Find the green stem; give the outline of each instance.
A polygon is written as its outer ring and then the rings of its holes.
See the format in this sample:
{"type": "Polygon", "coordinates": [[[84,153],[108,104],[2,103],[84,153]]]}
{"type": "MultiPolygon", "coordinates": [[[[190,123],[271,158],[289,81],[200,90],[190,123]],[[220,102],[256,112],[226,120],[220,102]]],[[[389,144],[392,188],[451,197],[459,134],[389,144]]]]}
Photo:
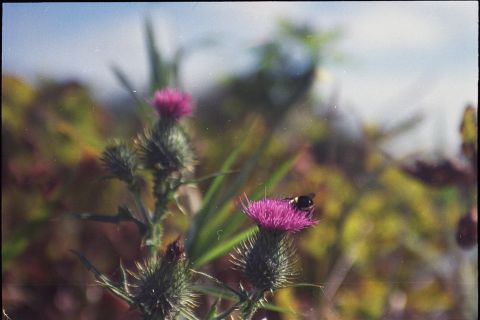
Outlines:
{"type": "Polygon", "coordinates": [[[136,191],[132,191],[137,207],[139,208],[145,223],[148,224],[150,221],[150,215],[144,203],[139,190],[134,190],[136,191]]]}
{"type": "Polygon", "coordinates": [[[263,295],[263,291],[256,289],[249,294],[249,295],[248,299],[245,304],[246,304],[242,312],[242,319],[245,320],[249,320],[251,319],[258,308],[258,304],[260,300],[263,295]]]}
{"type": "Polygon", "coordinates": [[[148,226],[148,231],[145,244],[149,247],[150,255],[150,256],[154,256],[157,252],[157,251],[161,244],[161,238],[163,234],[163,228],[161,223],[160,222],[154,223],[155,222],[150,222],[148,226]]]}
{"type": "Polygon", "coordinates": [[[170,183],[168,175],[162,171],[156,171],[154,174],[154,194],[156,201],[155,206],[155,210],[153,216],[152,222],[156,223],[161,220],[166,211],[166,206],[169,198],[170,198],[172,191],[172,187],[170,183]]]}
{"type": "Polygon", "coordinates": [[[232,312],[240,306],[243,302],[244,301],[239,301],[237,302],[231,306],[226,310],[219,315],[215,317],[215,320],[219,320],[224,319],[232,312]]]}
{"type": "Polygon", "coordinates": [[[164,215],[165,217],[167,203],[171,193],[171,189],[167,177],[163,171],[154,171],[154,180],[153,193],[156,200],[153,214],[150,218],[140,197],[139,192],[135,193],[137,203],[138,203],[144,216],[147,220],[148,225],[147,234],[145,238],[145,244],[149,247],[150,255],[154,256],[161,244],[161,239],[163,232],[162,222],[164,215]]]}

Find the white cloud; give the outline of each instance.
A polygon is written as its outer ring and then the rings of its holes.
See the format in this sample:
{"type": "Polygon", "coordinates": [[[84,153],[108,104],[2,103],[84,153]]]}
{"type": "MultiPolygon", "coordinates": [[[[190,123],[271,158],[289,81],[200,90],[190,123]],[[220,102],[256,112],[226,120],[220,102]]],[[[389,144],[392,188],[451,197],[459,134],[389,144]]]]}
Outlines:
{"type": "Polygon", "coordinates": [[[254,37],[258,35],[268,33],[278,17],[289,17],[295,19],[299,19],[304,17],[304,7],[294,2],[223,2],[221,3],[209,3],[209,9],[213,10],[212,15],[219,15],[234,23],[239,22],[239,29],[247,28],[256,30],[258,33],[253,35],[254,37]]]}
{"type": "Polygon", "coordinates": [[[358,115],[360,119],[368,122],[386,125],[393,125],[400,120],[416,113],[424,115],[424,121],[414,130],[399,138],[389,149],[397,154],[407,153],[422,150],[429,150],[440,149],[449,154],[457,154],[460,141],[458,133],[458,127],[463,109],[468,102],[478,106],[478,75],[474,72],[470,72],[467,67],[451,66],[438,70],[434,73],[413,72],[401,73],[382,72],[381,70],[370,71],[365,68],[331,68],[327,70],[332,77],[326,78],[326,86],[330,88],[338,88],[340,95],[338,107],[341,111],[358,115]]]}
{"type": "Polygon", "coordinates": [[[386,7],[382,7],[363,12],[362,14],[352,16],[349,20],[348,31],[346,36],[345,43],[349,43],[349,48],[354,52],[359,50],[363,53],[375,53],[376,55],[387,52],[418,50],[423,50],[430,47],[438,46],[443,39],[441,26],[435,18],[430,16],[419,15],[414,11],[398,6],[393,6],[386,7]]]}

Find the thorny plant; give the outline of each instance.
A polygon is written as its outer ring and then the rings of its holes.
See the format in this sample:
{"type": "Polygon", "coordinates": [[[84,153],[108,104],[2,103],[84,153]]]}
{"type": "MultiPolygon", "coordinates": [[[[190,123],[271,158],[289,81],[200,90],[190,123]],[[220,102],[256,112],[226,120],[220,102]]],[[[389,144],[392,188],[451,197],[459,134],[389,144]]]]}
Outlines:
{"type": "Polygon", "coordinates": [[[242,211],[258,225],[232,252],[232,267],[241,271],[250,283],[250,291],[239,283],[238,289],[234,289],[205,273],[194,270],[193,265],[185,251],[180,236],[170,244],[162,255],[158,254],[162,239],[163,222],[168,213],[168,205],[176,196],[179,187],[192,181],[194,157],[189,138],[178,121],[192,113],[191,97],[175,89],[168,88],[156,91],[150,103],[158,113],[159,117],[152,128],[148,128],[130,144],[123,141],[115,141],[105,148],[101,159],[110,176],[123,181],[133,195],[140,214],[135,216],[133,209],[119,206],[116,216],[105,216],[89,214],[77,215],[82,219],[109,222],[129,221],[136,225],[142,237],[142,245],[149,248],[149,255],[144,262],[137,262],[137,271],[126,270],[120,265],[123,277],[120,283],[115,282],[99,271],[80,253],[73,251],[88,269],[93,272],[99,284],[129,304],[132,309],[137,309],[144,320],[184,318],[196,319],[194,312],[198,291],[192,279],[194,274],[201,275],[233,294],[236,301],[227,310],[217,311],[215,302],[207,316],[211,319],[223,319],[232,315],[234,310],[238,310],[241,319],[251,319],[256,310],[264,305],[267,293],[292,285],[299,270],[291,234],[318,223],[313,218],[314,207],[309,198],[301,199],[310,206],[304,207],[297,199],[267,199],[252,201],[245,197],[241,205],[242,211]],[[146,168],[152,176],[155,206],[152,211],[145,204],[142,197],[141,179],[138,172],[146,168]]]}

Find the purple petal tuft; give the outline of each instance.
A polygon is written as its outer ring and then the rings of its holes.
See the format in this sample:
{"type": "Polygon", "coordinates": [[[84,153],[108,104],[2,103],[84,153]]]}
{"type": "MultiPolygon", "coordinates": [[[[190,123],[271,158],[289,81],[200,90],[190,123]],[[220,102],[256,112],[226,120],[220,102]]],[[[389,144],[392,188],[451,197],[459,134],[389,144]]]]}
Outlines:
{"type": "Polygon", "coordinates": [[[157,110],[161,117],[171,118],[177,120],[181,118],[189,115],[192,113],[192,109],[191,96],[183,93],[175,89],[171,88],[165,88],[167,89],[157,90],[154,94],[153,99],[149,101],[157,110]]]}
{"type": "Polygon", "coordinates": [[[313,209],[308,212],[296,209],[288,200],[282,199],[267,199],[256,201],[251,201],[247,199],[242,204],[243,211],[262,228],[271,230],[288,231],[294,232],[316,224],[319,221],[312,220],[313,209]]]}

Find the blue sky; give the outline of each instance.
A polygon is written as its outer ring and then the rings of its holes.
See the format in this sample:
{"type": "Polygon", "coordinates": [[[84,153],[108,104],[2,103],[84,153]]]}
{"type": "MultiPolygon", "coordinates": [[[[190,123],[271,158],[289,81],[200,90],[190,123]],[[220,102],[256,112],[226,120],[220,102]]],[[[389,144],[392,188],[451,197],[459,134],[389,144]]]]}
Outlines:
{"type": "Polygon", "coordinates": [[[365,121],[390,124],[419,110],[427,115],[426,120],[417,130],[395,142],[403,153],[439,147],[451,154],[457,151],[458,137],[457,130],[462,109],[467,102],[478,105],[478,2],[443,2],[240,2],[127,3],[51,3],[3,4],[2,49],[2,72],[16,74],[33,81],[38,73],[60,79],[75,78],[83,80],[90,85],[95,95],[101,100],[122,90],[109,69],[112,64],[119,65],[141,89],[148,77],[143,27],[144,17],[149,14],[154,23],[158,42],[167,56],[175,46],[206,36],[218,36],[222,42],[218,47],[200,51],[187,59],[182,70],[186,87],[195,94],[211,84],[225,72],[242,69],[249,62],[248,50],[268,39],[275,28],[276,18],[283,17],[310,24],[318,29],[341,28],[343,35],[336,49],[346,57],[345,62],[325,64],[318,73],[317,91],[327,95],[334,90],[338,93],[338,107],[346,114],[353,113],[365,121]]]}

